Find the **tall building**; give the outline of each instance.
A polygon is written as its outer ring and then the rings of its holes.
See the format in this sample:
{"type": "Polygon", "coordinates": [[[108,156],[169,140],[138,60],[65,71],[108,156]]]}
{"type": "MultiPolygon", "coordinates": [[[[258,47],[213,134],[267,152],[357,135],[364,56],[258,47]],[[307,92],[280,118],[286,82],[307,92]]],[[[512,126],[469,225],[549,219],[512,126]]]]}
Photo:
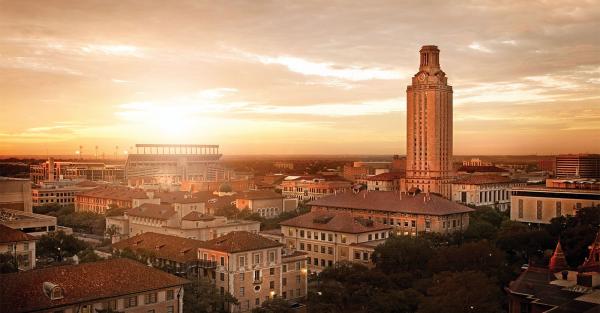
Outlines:
{"type": "Polygon", "coordinates": [[[412,79],[412,85],[407,87],[407,158],[406,167],[407,171],[406,188],[416,187],[425,192],[437,193],[447,198],[451,198],[452,158],[453,137],[452,132],[453,127],[452,106],[452,87],[447,84],[447,78],[440,67],[439,58],[439,49],[435,46],[423,46],[420,51],[420,66],[419,71],[412,79]]]}
{"type": "Polygon", "coordinates": [[[600,154],[576,154],[574,155],[560,155],[556,157],[556,178],[600,178],[600,154]]]}
{"type": "Polygon", "coordinates": [[[31,181],[27,179],[23,179],[6,177],[0,177],[0,209],[12,209],[27,212],[32,212],[32,200],[31,181]]]}
{"type": "Polygon", "coordinates": [[[30,178],[33,183],[37,184],[43,181],[57,181],[65,179],[84,179],[94,181],[121,182],[125,178],[125,167],[121,164],[106,164],[102,162],[71,162],[55,161],[50,157],[45,163],[30,165],[30,178]]]}

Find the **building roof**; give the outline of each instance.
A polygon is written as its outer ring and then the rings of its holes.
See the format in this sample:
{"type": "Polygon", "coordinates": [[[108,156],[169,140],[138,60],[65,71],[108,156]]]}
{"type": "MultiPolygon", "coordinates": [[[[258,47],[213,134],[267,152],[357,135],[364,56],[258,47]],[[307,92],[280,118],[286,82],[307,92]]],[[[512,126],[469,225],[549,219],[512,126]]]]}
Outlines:
{"type": "Polygon", "coordinates": [[[500,168],[496,166],[462,166],[456,171],[460,172],[475,173],[480,172],[478,173],[485,172],[496,172],[500,173],[503,172],[507,172],[507,170],[500,168]]]}
{"type": "Polygon", "coordinates": [[[202,243],[202,248],[230,253],[258,250],[272,248],[283,246],[284,245],[280,243],[256,234],[245,231],[234,231],[217,238],[202,243]]]}
{"type": "Polygon", "coordinates": [[[405,176],[405,173],[395,172],[386,172],[388,173],[383,173],[369,177],[367,180],[372,181],[391,181],[406,177],[405,176]]]}
{"type": "Polygon", "coordinates": [[[0,275],[0,312],[26,312],[42,310],[85,302],[98,302],[103,299],[187,284],[189,281],[128,259],[110,259],[101,261],[75,265],[57,266],[30,270],[23,272],[0,275]],[[63,288],[63,298],[52,300],[45,294],[43,287],[44,282],[49,282],[63,288]]]}
{"type": "Polygon", "coordinates": [[[126,187],[120,186],[107,186],[103,185],[93,189],[79,193],[79,196],[84,196],[100,198],[109,199],[113,199],[126,201],[130,201],[134,199],[147,199],[148,197],[147,193],[140,189],[134,189],[126,187]]]}
{"type": "Polygon", "coordinates": [[[316,211],[304,214],[282,222],[279,224],[283,226],[299,227],[303,228],[314,229],[353,234],[384,230],[388,230],[393,227],[360,217],[357,217],[348,212],[320,212],[316,211]]]}
{"type": "Polygon", "coordinates": [[[453,184],[478,185],[493,184],[498,184],[515,182],[509,177],[504,176],[489,174],[484,175],[477,175],[465,176],[457,179],[453,181],[453,184]]]}
{"type": "Polygon", "coordinates": [[[8,243],[37,240],[32,236],[27,234],[19,230],[0,224],[0,243],[8,243]]]}
{"type": "Polygon", "coordinates": [[[172,191],[170,192],[160,192],[156,193],[154,197],[160,199],[161,204],[168,204],[179,203],[183,204],[188,203],[201,203],[205,201],[198,197],[194,197],[194,195],[186,191],[172,191]]]}
{"type": "Polygon", "coordinates": [[[282,194],[276,192],[271,190],[253,190],[251,191],[246,191],[236,196],[237,199],[258,200],[277,199],[281,199],[283,198],[282,194]]]}
{"type": "Polygon", "coordinates": [[[446,215],[471,212],[475,210],[461,204],[446,199],[438,195],[421,193],[414,195],[403,193],[381,191],[375,192],[362,191],[358,193],[348,192],[338,193],[334,195],[326,196],[310,202],[309,205],[314,206],[355,209],[362,210],[372,210],[399,213],[434,215],[446,215]]]}
{"type": "Polygon", "coordinates": [[[151,232],[146,232],[118,242],[112,245],[112,248],[122,250],[128,248],[133,251],[139,250],[153,253],[158,258],[174,261],[180,263],[185,263],[197,260],[197,249],[201,247],[202,241],[198,240],[151,232]]]}
{"type": "Polygon", "coordinates": [[[215,217],[210,215],[203,214],[194,210],[183,217],[182,220],[193,221],[210,221],[215,220],[215,217]]]}
{"type": "Polygon", "coordinates": [[[176,212],[170,205],[160,204],[145,203],[137,207],[126,210],[126,215],[131,216],[144,217],[157,219],[166,220],[173,216],[176,212]]]}

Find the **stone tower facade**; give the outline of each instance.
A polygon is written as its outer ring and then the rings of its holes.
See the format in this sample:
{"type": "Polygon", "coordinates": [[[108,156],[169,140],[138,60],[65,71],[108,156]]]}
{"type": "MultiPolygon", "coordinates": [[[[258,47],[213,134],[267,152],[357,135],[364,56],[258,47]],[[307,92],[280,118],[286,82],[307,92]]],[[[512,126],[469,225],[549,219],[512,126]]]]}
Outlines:
{"type": "Polygon", "coordinates": [[[407,87],[407,142],[406,185],[407,190],[413,187],[419,188],[423,192],[437,193],[447,198],[451,198],[451,180],[453,176],[452,165],[453,129],[453,94],[452,87],[447,84],[447,78],[440,67],[439,56],[440,51],[437,46],[428,46],[421,47],[420,54],[420,66],[419,71],[412,79],[412,85],[407,87]]]}

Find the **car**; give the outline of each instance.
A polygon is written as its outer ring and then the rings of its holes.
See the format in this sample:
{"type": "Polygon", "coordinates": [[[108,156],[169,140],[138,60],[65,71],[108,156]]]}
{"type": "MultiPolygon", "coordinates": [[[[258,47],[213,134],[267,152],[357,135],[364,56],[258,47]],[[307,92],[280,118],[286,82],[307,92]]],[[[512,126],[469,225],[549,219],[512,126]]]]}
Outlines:
{"type": "Polygon", "coordinates": [[[529,264],[524,264],[521,266],[521,270],[525,270],[529,269],[529,264]]]}

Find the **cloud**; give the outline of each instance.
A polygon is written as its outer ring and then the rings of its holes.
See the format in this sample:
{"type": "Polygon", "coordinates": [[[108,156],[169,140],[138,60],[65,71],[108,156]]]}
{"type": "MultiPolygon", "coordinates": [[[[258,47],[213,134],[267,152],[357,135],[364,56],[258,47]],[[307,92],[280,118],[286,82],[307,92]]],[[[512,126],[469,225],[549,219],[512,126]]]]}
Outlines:
{"type": "Polygon", "coordinates": [[[483,46],[477,42],[472,42],[468,47],[471,49],[482,52],[488,53],[492,53],[493,51],[483,46]]]}

